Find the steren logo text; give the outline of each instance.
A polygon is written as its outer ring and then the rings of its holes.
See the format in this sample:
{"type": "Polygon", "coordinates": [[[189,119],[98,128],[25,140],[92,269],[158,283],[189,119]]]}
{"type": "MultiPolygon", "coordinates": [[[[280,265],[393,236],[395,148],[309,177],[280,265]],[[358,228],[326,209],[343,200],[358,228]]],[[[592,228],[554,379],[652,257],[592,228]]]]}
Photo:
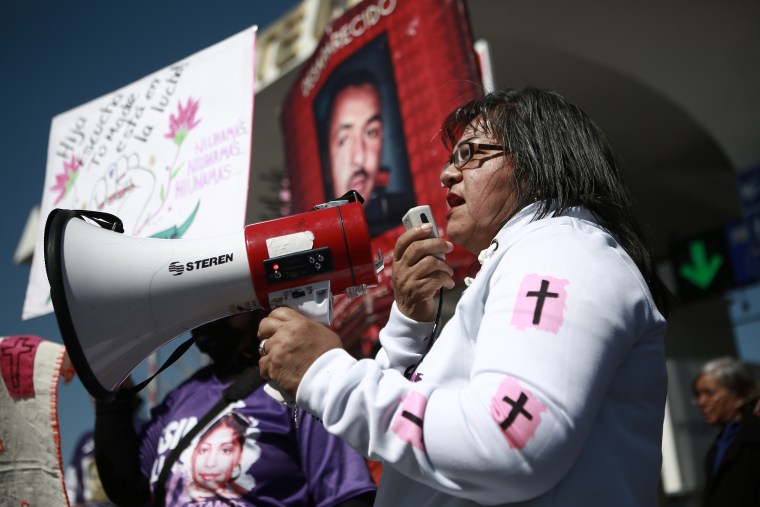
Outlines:
{"type": "Polygon", "coordinates": [[[175,276],[179,276],[185,271],[189,272],[194,270],[206,268],[234,261],[233,260],[233,254],[229,253],[215,257],[188,262],[183,265],[181,262],[174,261],[170,263],[168,269],[175,276]]]}

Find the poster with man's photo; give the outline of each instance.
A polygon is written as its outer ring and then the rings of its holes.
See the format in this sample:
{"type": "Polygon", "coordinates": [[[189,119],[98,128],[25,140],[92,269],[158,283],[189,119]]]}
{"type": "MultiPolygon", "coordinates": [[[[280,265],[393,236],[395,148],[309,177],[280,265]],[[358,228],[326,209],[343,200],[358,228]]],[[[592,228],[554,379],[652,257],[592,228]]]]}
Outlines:
{"type": "MultiPolygon", "coordinates": [[[[446,114],[480,92],[480,74],[473,46],[465,3],[461,0],[368,0],[357,4],[328,26],[322,40],[299,74],[283,104],[281,122],[294,213],[303,212],[355,189],[362,197],[374,253],[380,251],[385,267],[379,276],[380,284],[365,296],[351,299],[336,293],[333,326],[351,352],[360,357],[373,356],[377,346],[377,332],[386,322],[393,299],[391,276],[394,243],[403,230],[401,219],[409,208],[428,203],[441,233],[445,237],[446,193],[439,181],[440,170],[450,155],[441,143],[439,131],[446,114]]],[[[458,247],[446,257],[459,281],[478,263],[471,254],[458,247]]]]}

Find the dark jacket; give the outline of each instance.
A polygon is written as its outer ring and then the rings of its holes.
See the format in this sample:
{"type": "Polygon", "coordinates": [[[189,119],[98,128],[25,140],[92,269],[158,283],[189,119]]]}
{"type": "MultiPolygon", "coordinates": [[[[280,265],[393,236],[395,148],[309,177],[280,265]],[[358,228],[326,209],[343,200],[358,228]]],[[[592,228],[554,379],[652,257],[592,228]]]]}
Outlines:
{"type": "Polygon", "coordinates": [[[742,410],[743,415],[737,435],[729,445],[719,466],[716,473],[712,475],[712,464],[717,450],[714,442],[706,456],[705,465],[706,483],[703,494],[703,507],[760,507],[760,399],[756,398],[745,404],[742,410]]]}

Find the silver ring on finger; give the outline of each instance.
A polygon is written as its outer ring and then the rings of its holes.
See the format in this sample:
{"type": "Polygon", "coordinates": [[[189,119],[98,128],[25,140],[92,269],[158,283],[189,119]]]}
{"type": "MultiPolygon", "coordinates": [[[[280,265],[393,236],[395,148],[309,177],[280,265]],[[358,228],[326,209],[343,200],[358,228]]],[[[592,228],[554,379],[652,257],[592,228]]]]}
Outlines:
{"type": "Polygon", "coordinates": [[[265,339],[261,341],[259,345],[258,350],[260,357],[263,357],[267,355],[267,351],[266,350],[265,345],[268,339],[265,339]]]}

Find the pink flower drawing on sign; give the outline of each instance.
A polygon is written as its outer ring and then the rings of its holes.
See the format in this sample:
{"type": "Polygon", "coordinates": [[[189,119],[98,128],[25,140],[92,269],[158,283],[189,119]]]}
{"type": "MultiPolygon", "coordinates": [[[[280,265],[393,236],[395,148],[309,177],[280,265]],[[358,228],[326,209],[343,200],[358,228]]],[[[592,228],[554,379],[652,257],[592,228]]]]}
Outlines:
{"type": "Polygon", "coordinates": [[[180,100],[178,104],[178,114],[175,116],[174,114],[170,115],[170,128],[169,132],[165,134],[166,138],[172,139],[175,144],[181,145],[188,134],[200,121],[200,119],[196,120],[195,116],[198,110],[199,104],[199,100],[194,100],[189,97],[184,108],[180,100]]]}
{"type": "MultiPolygon", "coordinates": [[[[161,183],[159,194],[159,205],[154,211],[145,217],[136,229],[135,234],[141,234],[144,227],[152,223],[160,214],[169,199],[169,193],[171,189],[171,183],[177,176],[183,167],[183,163],[178,163],[182,144],[191,130],[199,124],[201,120],[195,118],[199,108],[200,99],[194,100],[189,96],[183,108],[182,101],[178,101],[178,115],[171,114],[169,120],[169,132],[165,133],[165,138],[171,139],[176,146],[175,158],[170,165],[166,166],[165,177],[165,182],[161,183]]],[[[166,230],[155,233],[150,237],[178,237],[174,235],[180,230],[176,225],[166,230]]],[[[200,202],[197,203],[196,211],[200,202]]],[[[192,223],[192,219],[187,224],[192,223]]]]}
{"type": "Polygon", "coordinates": [[[72,156],[69,162],[64,162],[64,167],[63,171],[55,176],[56,182],[49,190],[59,192],[58,196],[54,203],[56,205],[69,193],[76,181],[79,174],[79,170],[81,166],[81,161],[72,156]]]}

